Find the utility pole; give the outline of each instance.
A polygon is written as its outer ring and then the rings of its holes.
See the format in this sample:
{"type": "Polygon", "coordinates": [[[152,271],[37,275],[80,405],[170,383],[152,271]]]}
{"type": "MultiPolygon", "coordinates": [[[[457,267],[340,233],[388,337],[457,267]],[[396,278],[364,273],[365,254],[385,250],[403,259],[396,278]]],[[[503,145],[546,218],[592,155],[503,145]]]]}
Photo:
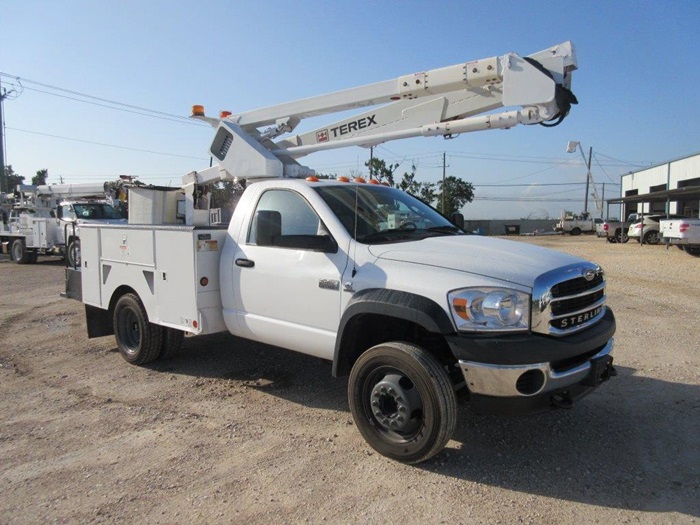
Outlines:
{"type": "Polygon", "coordinates": [[[369,177],[370,181],[372,179],[373,167],[373,151],[374,147],[372,145],[370,148],[370,154],[369,173],[369,177]]]}
{"type": "Polygon", "coordinates": [[[592,147],[589,147],[589,154],[587,162],[587,177],[585,195],[585,199],[584,212],[588,214],[588,201],[589,187],[591,176],[590,167],[591,169],[592,147]]]}
{"type": "Polygon", "coordinates": [[[3,89],[0,81],[0,192],[7,191],[2,185],[6,185],[5,180],[5,174],[4,135],[3,102],[7,95],[3,89]]]}
{"type": "Polygon", "coordinates": [[[442,185],[442,206],[441,211],[444,216],[445,213],[445,204],[446,182],[446,152],[443,152],[443,162],[442,185]]]}

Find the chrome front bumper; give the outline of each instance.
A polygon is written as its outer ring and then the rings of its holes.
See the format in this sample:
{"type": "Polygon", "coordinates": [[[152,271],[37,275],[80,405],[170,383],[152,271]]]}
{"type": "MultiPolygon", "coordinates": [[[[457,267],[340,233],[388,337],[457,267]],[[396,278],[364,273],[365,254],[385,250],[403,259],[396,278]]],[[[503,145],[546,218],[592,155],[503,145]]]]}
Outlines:
{"type": "Polygon", "coordinates": [[[460,360],[459,364],[470,392],[481,395],[497,397],[510,397],[525,398],[552,391],[560,391],[585,380],[591,373],[593,366],[593,361],[612,354],[615,339],[611,338],[602,350],[582,364],[562,372],[555,372],[549,363],[541,363],[525,365],[498,365],[460,360]]]}

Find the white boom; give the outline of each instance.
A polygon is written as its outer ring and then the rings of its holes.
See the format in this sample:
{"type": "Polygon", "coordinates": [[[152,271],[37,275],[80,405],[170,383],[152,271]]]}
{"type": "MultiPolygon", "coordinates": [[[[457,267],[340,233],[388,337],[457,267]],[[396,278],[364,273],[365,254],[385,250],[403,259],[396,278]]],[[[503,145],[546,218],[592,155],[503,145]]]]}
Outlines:
{"type": "Polygon", "coordinates": [[[223,113],[221,118],[206,117],[202,106],[193,106],[193,117],[208,122],[217,129],[209,153],[218,160],[218,165],[183,176],[183,183],[189,208],[193,207],[195,186],[222,180],[247,180],[306,176],[314,172],[300,164],[295,159],[320,150],[352,146],[370,147],[387,141],[420,136],[447,136],[474,131],[511,128],[519,124],[558,124],[568,114],[571,104],[578,103],[570,90],[572,72],[578,68],[573,45],[568,41],[524,58],[513,53],[402,76],[395,79],[236,114],[223,113]],[[274,141],[277,137],[293,131],[303,119],[354,109],[378,106],[382,106],[305,133],[274,141]],[[520,107],[514,110],[482,115],[500,107],[520,107]]]}

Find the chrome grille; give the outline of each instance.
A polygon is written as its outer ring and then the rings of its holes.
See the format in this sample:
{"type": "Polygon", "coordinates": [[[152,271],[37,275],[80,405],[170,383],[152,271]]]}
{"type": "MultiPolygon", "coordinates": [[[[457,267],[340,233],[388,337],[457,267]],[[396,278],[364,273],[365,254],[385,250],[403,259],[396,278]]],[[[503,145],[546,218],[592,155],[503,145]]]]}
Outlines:
{"type": "Polygon", "coordinates": [[[598,322],[605,314],[606,308],[605,281],[603,271],[594,263],[580,263],[548,272],[537,278],[534,286],[532,304],[532,331],[557,336],[563,336],[580,331],[598,322]]]}

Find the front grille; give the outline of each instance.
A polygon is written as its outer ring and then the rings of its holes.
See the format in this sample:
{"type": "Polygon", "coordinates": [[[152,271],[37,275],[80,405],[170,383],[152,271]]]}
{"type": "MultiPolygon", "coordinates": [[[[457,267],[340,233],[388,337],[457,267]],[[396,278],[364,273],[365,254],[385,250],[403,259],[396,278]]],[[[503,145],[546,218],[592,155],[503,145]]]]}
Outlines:
{"type": "Polygon", "coordinates": [[[583,263],[550,271],[536,279],[533,295],[532,331],[551,335],[562,336],[577,332],[599,321],[605,313],[605,281],[602,269],[591,263],[583,263]]]}
{"type": "Polygon", "coordinates": [[[568,299],[564,299],[559,301],[553,301],[552,306],[552,313],[555,315],[564,315],[571,312],[576,312],[586,308],[595,304],[604,297],[605,293],[603,289],[593,292],[593,293],[568,299]]]}
{"type": "Polygon", "coordinates": [[[551,287],[551,292],[553,297],[560,297],[578,294],[594,288],[602,283],[604,279],[603,278],[602,272],[599,272],[590,282],[583,277],[580,277],[559,283],[551,287]]]}

